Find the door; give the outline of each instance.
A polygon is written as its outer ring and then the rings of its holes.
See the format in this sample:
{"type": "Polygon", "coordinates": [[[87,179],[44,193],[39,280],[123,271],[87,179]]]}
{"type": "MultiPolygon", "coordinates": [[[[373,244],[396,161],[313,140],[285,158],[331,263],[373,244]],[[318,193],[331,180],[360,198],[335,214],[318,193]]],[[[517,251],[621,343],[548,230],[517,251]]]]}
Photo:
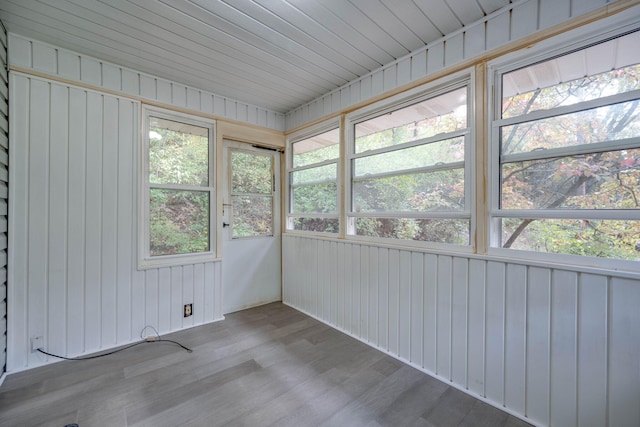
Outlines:
{"type": "Polygon", "coordinates": [[[254,147],[248,144],[224,140],[225,192],[223,203],[223,251],[222,258],[223,300],[223,312],[228,313],[270,302],[281,300],[281,241],[280,218],[280,152],[254,147]]]}

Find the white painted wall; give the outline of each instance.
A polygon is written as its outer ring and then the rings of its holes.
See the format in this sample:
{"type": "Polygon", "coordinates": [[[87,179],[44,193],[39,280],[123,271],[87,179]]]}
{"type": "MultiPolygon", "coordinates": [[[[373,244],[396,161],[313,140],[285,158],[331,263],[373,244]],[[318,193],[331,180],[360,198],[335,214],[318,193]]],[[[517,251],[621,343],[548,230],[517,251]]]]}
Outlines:
{"type": "Polygon", "coordinates": [[[635,276],[595,270],[586,272],[570,268],[469,255],[448,255],[329,239],[285,235],[283,239],[284,271],[283,299],[285,303],[396,357],[458,388],[536,424],[554,426],[640,426],[640,280],[635,276]]]}
{"type": "Polygon", "coordinates": [[[252,124],[280,131],[284,130],[284,115],[279,113],[194,88],[129,69],[94,58],[21,36],[9,32],[9,62],[10,66],[88,85],[96,89],[121,93],[124,95],[164,104],[168,107],[178,107],[252,124]]]}
{"type": "Polygon", "coordinates": [[[43,336],[45,349],[49,352],[66,356],[81,355],[139,340],[144,325],[152,325],[162,334],[222,318],[220,262],[138,271],[136,267],[138,148],[140,104],[136,101],[19,73],[10,72],[10,160],[12,167],[10,171],[9,312],[8,372],[29,368],[54,360],[30,351],[30,337],[43,336]],[[183,318],[182,312],[184,303],[194,303],[192,318],[183,318]]]}
{"type": "Polygon", "coordinates": [[[519,0],[479,21],[465,27],[376,70],[291,111],[286,114],[286,129],[291,130],[328,115],[336,113],[412,82],[479,56],[485,53],[568,20],[585,14],[607,5],[618,3],[631,3],[627,0],[519,0]]]}

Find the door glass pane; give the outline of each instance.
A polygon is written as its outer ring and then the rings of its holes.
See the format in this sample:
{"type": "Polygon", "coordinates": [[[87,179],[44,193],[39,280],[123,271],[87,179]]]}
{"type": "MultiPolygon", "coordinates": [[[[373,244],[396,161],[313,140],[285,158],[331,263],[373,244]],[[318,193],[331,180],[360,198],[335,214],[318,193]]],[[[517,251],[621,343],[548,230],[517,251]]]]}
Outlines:
{"type": "Polygon", "coordinates": [[[210,207],[209,192],[201,191],[185,191],[150,188],[149,232],[151,256],[170,255],[204,252],[209,251],[209,211],[210,207]]]}
{"type": "Polygon", "coordinates": [[[273,192],[274,188],[273,155],[236,150],[232,150],[230,156],[231,168],[232,238],[238,238],[268,236],[273,236],[273,192]]]}
{"type": "Polygon", "coordinates": [[[232,238],[267,236],[273,236],[272,222],[273,200],[272,196],[243,196],[237,195],[232,197],[233,221],[232,238]]]}
{"type": "Polygon", "coordinates": [[[271,155],[256,154],[242,151],[231,151],[232,180],[232,192],[235,194],[271,194],[273,185],[272,160],[271,155]]]}

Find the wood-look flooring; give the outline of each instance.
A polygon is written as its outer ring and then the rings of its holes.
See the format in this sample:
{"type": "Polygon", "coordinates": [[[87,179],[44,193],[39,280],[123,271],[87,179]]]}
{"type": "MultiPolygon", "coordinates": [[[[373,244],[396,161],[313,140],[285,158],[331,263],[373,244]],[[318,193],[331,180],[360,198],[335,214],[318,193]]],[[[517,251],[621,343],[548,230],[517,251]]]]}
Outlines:
{"type": "Polygon", "coordinates": [[[147,343],[106,357],[84,361],[64,361],[8,376],[0,389],[0,426],[63,426],[76,422],[80,427],[101,426],[350,426],[452,426],[523,427],[528,424],[388,356],[281,303],[274,303],[227,315],[223,321],[163,336],[193,349],[193,354],[167,342],[147,343]]]}

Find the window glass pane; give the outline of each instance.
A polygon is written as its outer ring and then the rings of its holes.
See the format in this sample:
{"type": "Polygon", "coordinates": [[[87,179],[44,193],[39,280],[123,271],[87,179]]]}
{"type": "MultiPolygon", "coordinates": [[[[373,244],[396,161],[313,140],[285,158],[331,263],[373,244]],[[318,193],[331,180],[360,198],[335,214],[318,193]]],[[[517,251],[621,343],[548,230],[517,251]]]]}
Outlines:
{"type": "Polygon", "coordinates": [[[150,213],[149,217],[150,239],[150,256],[183,254],[209,251],[209,212],[210,206],[209,193],[200,191],[182,191],[150,188],[150,213]]]}
{"type": "Polygon", "coordinates": [[[205,186],[209,186],[209,147],[208,128],[200,127],[155,117],[149,117],[149,182],[153,184],[175,184],[205,186]]]}
{"type": "Polygon", "coordinates": [[[423,145],[365,157],[359,158],[353,160],[353,176],[357,177],[369,174],[375,174],[400,171],[410,169],[462,161],[464,161],[464,137],[459,137],[423,145]]]}
{"type": "Polygon", "coordinates": [[[501,149],[503,154],[508,154],[583,145],[612,140],[640,136],[640,103],[636,100],[578,112],[510,126],[501,127],[501,149]]]}
{"type": "Polygon", "coordinates": [[[328,165],[292,172],[290,176],[291,184],[295,185],[320,181],[325,181],[330,180],[335,181],[337,176],[337,164],[328,164],[328,165]]]}
{"type": "Polygon", "coordinates": [[[332,218],[293,218],[293,229],[300,231],[326,232],[331,233],[338,233],[339,229],[339,220],[332,218]]]}
{"type": "Polygon", "coordinates": [[[270,196],[232,196],[233,221],[232,234],[232,238],[263,236],[273,236],[272,224],[273,208],[273,198],[270,196]]]}
{"type": "Polygon", "coordinates": [[[467,91],[464,87],[392,112],[355,124],[355,152],[358,153],[431,137],[435,135],[467,128],[467,91]]]}
{"type": "Polygon", "coordinates": [[[502,247],[548,253],[558,253],[640,261],[640,243],[638,239],[640,235],[640,221],[594,220],[527,219],[523,218],[502,218],[502,247]]]}
{"type": "Polygon", "coordinates": [[[300,167],[333,159],[339,158],[339,129],[335,129],[292,144],[292,164],[293,168],[300,167]]]}
{"type": "Polygon", "coordinates": [[[425,241],[451,244],[468,245],[470,241],[469,238],[470,221],[466,219],[425,219],[403,218],[356,218],[356,234],[360,236],[366,236],[390,238],[406,240],[425,241]]]}
{"type": "Polygon", "coordinates": [[[638,209],[640,200],[640,149],[634,149],[547,159],[502,164],[502,209],[541,209],[560,208],[583,209],[638,209]]]}
{"type": "Polygon", "coordinates": [[[437,210],[442,211],[464,211],[464,168],[425,173],[420,173],[369,179],[359,179],[353,183],[353,212],[425,212],[437,210]]]}
{"type": "Polygon", "coordinates": [[[272,159],[270,155],[263,155],[239,151],[231,151],[232,189],[232,194],[272,194],[273,182],[272,163],[272,159]]]}
{"type": "Polygon", "coordinates": [[[292,188],[292,200],[291,213],[333,213],[337,212],[337,187],[335,182],[333,183],[315,184],[292,188]]]}
{"type": "Polygon", "coordinates": [[[502,76],[502,118],[508,118],[526,114],[534,111],[550,109],[555,107],[571,105],[581,102],[640,89],[640,68],[637,47],[640,43],[640,33],[636,32],[595,46],[507,73],[502,76]]]}

